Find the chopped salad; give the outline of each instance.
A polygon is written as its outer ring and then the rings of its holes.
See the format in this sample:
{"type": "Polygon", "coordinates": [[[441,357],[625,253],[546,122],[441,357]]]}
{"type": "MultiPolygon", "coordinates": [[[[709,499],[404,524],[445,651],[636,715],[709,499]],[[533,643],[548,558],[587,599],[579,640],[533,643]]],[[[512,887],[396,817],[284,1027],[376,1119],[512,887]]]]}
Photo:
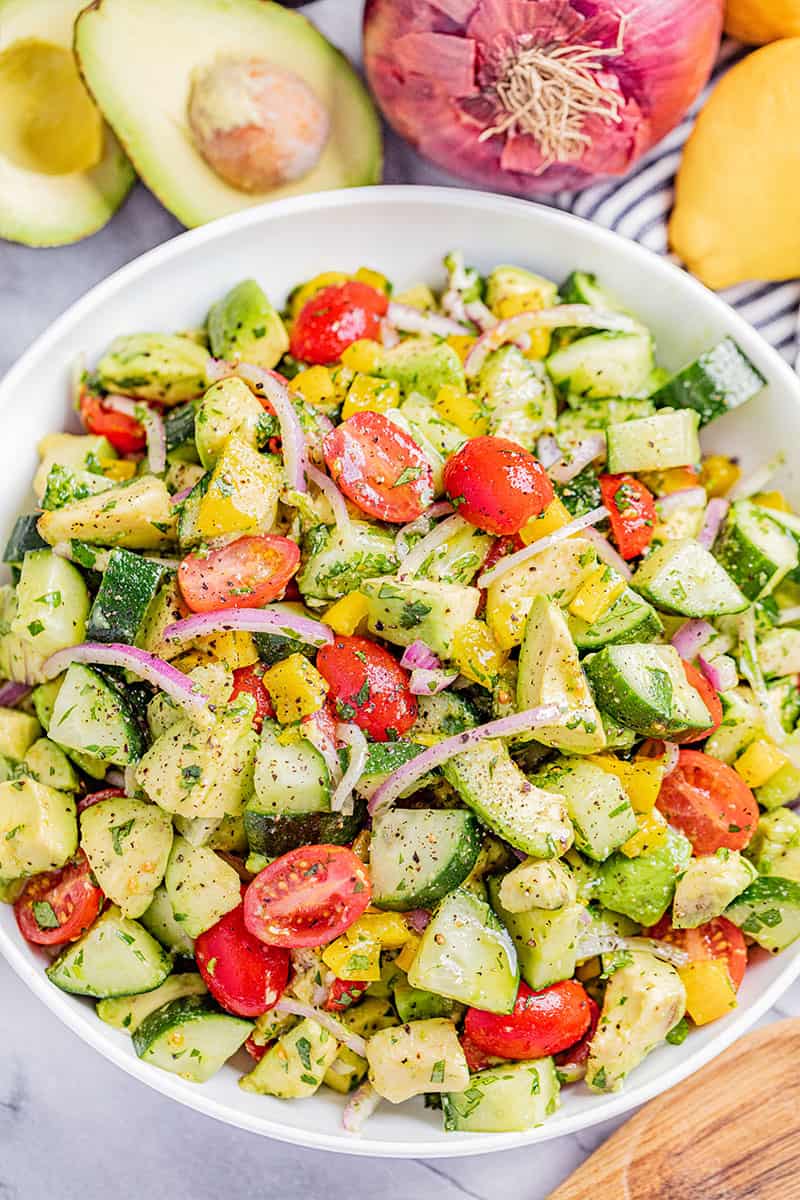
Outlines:
{"type": "Polygon", "coordinates": [[[520,267],[498,265],[485,277],[451,253],[440,292],[420,283],[399,294],[378,271],[327,272],[297,286],[279,313],[253,279],[234,285],[195,331],[120,335],[74,385],[83,432],[45,435],[33,484],[37,506],[17,519],[3,554],[12,576],[0,598],[0,890],[56,988],[96,1001],[98,1018],[131,1035],[134,1053],[155,1067],[202,1084],[244,1046],[242,1089],[290,1100],[328,1088],[345,1096],[344,1125],[356,1132],[378,1104],[424,1096],[450,1130],[499,1133],[536,1127],[557,1109],[562,1086],[613,1093],[649,1052],[733,1011],[752,947],[778,952],[800,937],[800,692],[800,520],[772,484],[775,462],[744,479],[733,458],[702,454],[697,429],[761,392],[765,380],[730,337],[672,375],[657,365],[653,335],[590,275],[576,270],[560,285],[520,267]]]}

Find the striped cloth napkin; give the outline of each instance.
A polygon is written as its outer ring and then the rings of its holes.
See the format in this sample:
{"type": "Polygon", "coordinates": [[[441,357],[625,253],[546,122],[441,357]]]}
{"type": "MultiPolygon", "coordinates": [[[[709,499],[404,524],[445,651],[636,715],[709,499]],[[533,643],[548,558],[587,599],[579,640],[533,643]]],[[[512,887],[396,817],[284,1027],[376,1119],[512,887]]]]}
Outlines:
{"type": "MultiPolygon", "coordinates": [[[[563,194],[553,198],[556,205],[608,228],[678,262],[668,249],[667,224],[673,201],[673,180],[679,164],[682,149],[698,112],[716,82],[745,53],[738,43],[728,40],[723,45],[712,80],[686,118],[660,143],[644,157],[625,181],[596,185],[578,194],[563,194]]],[[[737,285],[719,293],[788,360],[800,368],[800,328],[798,324],[798,308],[800,304],[800,280],[777,284],[753,282],[737,285]]]]}

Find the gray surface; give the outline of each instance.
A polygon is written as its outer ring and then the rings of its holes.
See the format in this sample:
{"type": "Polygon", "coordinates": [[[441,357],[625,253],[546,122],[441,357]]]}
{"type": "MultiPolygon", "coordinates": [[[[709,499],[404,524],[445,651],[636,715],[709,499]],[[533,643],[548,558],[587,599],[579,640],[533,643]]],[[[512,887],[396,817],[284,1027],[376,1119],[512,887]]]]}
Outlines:
{"type": "MultiPolygon", "coordinates": [[[[482,1158],[431,1162],[364,1160],[298,1149],[229,1128],[173,1104],[109,1064],[58,1023],[0,961],[0,1200],[106,1200],[138,1200],[153,1195],[162,1200],[239,1200],[256,1195],[291,1200],[348,1200],[364,1196],[381,1200],[453,1200],[458,1197],[492,1200],[501,1195],[542,1200],[618,1123],[529,1149],[482,1158]]],[[[179,231],[179,226],[140,185],[107,228],[89,240],[61,250],[33,250],[0,242],[0,374],[72,300],[119,266],[179,231]]],[[[320,0],[307,11],[351,56],[357,53],[360,0],[320,0]]],[[[388,139],[386,182],[448,183],[454,181],[420,162],[408,148],[388,139]]],[[[771,1016],[800,1015],[800,983],[771,1016]]]]}

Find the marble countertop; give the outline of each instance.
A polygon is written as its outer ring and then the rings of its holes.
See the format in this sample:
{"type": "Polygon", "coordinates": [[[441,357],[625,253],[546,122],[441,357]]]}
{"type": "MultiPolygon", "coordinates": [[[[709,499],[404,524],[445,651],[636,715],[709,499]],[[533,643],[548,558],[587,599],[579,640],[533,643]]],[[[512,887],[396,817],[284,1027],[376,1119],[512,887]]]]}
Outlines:
{"type": "MultiPolygon", "coordinates": [[[[359,1194],[390,1200],[457,1200],[458,1196],[486,1200],[501,1192],[531,1200],[543,1200],[620,1122],[614,1122],[528,1150],[517,1150],[483,1158],[403,1161],[360,1159],[303,1150],[232,1129],[174,1104],[109,1064],[70,1033],[27,990],[4,963],[0,964],[0,1200],[39,1200],[56,1195],[63,1200],[100,1200],[110,1194],[117,1200],[139,1200],[151,1190],[166,1200],[240,1200],[267,1191],[286,1200],[327,1196],[328,1200],[352,1200],[356,1173],[359,1194]]],[[[0,374],[68,304],[117,267],[178,232],[181,227],[140,185],[120,212],[102,232],[77,246],[41,251],[0,242],[0,374]]],[[[318,0],[305,11],[354,59],[358,55],[360,0],[318,0]]],[[[419,161],[410,149],[388,136],[386,182],[453,183],[452,179],[419,161]]],[[[799,982],[765,1020],[800,1014],[799,982]]]]}

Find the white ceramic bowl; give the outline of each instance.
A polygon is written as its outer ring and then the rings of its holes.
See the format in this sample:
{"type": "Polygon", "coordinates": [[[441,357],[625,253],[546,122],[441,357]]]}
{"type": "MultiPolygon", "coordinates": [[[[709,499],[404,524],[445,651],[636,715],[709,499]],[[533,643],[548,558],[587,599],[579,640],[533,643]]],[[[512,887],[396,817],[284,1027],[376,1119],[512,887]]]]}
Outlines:
{"type": "MultiPolygon", "coordinates": [[[[661,363],[675,369],[726,334],[733,334],[770,382],[758,400],[716,422],[705,438],[707,446],[740,456],[746,471],[784,447],[800,445],[800,382],[784,361],[729,307],[677,268],[598,226],[535,204],[473,192],[419,187],[388,187],[337,192],[298,198],[247,211],[186,234],[142,256],[90,291],[44,334],[0,383],[0,400],[8,431],[0,443],[0,478],[4,479],[2,537],[29,497],[38,438],[69,420],[68,384],[71,364],[82,351],[91,363],[114,335],[135,330],[168,330],[200,324],[211,302],[242,277],[255,276],[278,302],[297,281],[329,269],[353,270],[363,264],[385,271],[399,285],[442,279],[441,257],[449,248],[463,247],[467,261],[485,270],[505,261],[523,265],[560,281],[574,267],[592,271],[655,331],[661,363]]],[[[328,1089],[301,1103],[251,1095],[237,1088],[237,1071],[229,1065],[207,1084],[198,1086],[139,1062],[127,1037],[96,1019],[93,1004],[60,992],[45,979],[42,960],[19,936],[10,907],[0,905],[0,949],[13,968],[50,1010],[92,1047],[150,1086],[182,1103],[244,1129],[310,1147],[364,1155],[436,1157],[480,1154],[553,1138],[613,1117],[664,1091],[711,1059],[762,1015],[800,973],[800,944],[775,959],[765,958],[747,972],[734,1014],[692,1034],[681,1047],[662,1046],[637,1069],[621,1094],[597,1098],[581,1085],[563,1089],[561,1109],[543,1127],[520,1135],[443,1134],[439,1113],[425,1110],[421,1101],[396,1107],[385,1103],[358,1139],[341,1130],[342,1100],[328,1089]]],[[[800,504],[800,482],[791,462],[779,483],[800,504]]]]}

